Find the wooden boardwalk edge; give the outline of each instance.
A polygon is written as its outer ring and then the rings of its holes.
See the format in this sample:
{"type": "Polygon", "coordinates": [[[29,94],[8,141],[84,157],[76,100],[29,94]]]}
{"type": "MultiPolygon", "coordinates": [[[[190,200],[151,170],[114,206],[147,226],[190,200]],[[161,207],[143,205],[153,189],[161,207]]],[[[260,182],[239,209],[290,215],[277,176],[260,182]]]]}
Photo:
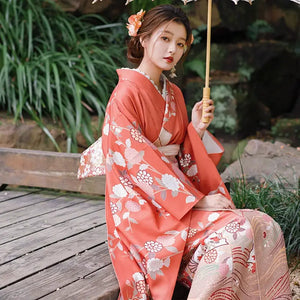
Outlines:
{"type": "Polygon", "coordinates": [[[0,184],[15,185],[46,188],[70,191],[78,192],[101,195],[105,195],[105,176],[99,176],[78,180],[77,177],[77,171],[80,160],[80,154],[76,153],[64,153],[45,151],[8,148],[0,148],[0,184]]]}

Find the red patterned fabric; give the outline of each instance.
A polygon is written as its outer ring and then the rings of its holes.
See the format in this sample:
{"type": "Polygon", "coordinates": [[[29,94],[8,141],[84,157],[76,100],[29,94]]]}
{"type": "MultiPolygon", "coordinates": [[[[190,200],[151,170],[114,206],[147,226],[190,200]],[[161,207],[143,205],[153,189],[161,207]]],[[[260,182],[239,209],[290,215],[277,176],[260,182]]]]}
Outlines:
{"type": "Polygon", "coordinates": [[[103,167],[105,163],[106,183],[106,217],[108,233],[108,246],[112,261],[120,286],[120,299],[171,299],[176,280],[192,287],[189,299],[273,299],[274,295],[289,295],[288,277],[284,245],[280,229],[271,218],[256,211],[222,210],[196,210],[192,207],[206,195],[220,193],[230,200],[230,196],[216,168],[216,164],[220,160],[223,148],[215,138],[206,133],[206,139],[210,145],[205,145],[188,120],[184,100],[181,92],[176,85],[166,81],[164,98],[158,91],[148,78],[134,70],[123,69],[118,71],[119,82],[112,95],[107,107],[101,140],[83,153],[78,174],[80,178],[103,174],[103,167]],[[179,144],[180,148],[178,156],[166,156],[158,147],[179,144]],[[257,245],[260,252],[259,257],[266,257],[262,271],[257,262],[257,245]],[[266,270],[272,270],[272,275],[264,275],[266,270]],[[262,230],[267,235],[265,239],[261,234],[262,230]],[[211,153],[213,148],[217,149],[215,153],[211,153]]]}

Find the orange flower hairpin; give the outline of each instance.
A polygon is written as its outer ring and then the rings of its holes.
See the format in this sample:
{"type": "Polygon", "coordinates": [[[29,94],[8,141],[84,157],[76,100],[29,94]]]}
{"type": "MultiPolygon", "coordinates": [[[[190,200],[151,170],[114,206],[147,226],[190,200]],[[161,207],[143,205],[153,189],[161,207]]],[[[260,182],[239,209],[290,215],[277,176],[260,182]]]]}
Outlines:
{"type": "Polygon", "coordinates": [[[145,13],[145,12],[142,8],[137,14],[133,15],[132,15],[128,18],[128,22],[129,22],[126,27],[127,27],[129,35],[130,36],[136,36],[138,31],[142,24],[142,20],[145,13]]]}

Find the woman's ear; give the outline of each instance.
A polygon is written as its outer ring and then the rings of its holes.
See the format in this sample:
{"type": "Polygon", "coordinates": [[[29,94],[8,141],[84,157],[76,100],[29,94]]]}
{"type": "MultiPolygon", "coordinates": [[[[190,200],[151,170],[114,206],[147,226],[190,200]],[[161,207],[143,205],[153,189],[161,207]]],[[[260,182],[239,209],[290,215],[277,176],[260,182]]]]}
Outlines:
{"type": "Polygon", "coordinates": [[[145,38],[140,37],[140,44],[141,44],[144,49],[146,44],[145,38]]]}

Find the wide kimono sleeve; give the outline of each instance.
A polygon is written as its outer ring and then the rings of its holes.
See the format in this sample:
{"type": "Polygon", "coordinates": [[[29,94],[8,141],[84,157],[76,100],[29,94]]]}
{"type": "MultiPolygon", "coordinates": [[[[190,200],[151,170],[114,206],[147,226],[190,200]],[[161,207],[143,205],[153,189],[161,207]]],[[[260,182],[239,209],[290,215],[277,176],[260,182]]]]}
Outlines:
{"type": "Polygon", "coordinates": [[[105,119],[103,127],[102,142],[103,153],[106,158],[106,192],[112,198],[119,199],[130,197],[138,197],[152,206],[156,210],[164,212],[171,215],[177,219],[180,219],[188,213],[192,208],[205,194],[196,189],[179,169],[171,164],[167,157],[160,152],[143,134],[141,125],[142,121],[135,109],[135,97],[139,97],[127,90],[125,94],[119,90],[113,96],[108,105],[105,119]]]}
{"type": "MultiPolygon", "coordinates": [[[[179,164],[182,171],[199,191],[206,195],[220,193],[229,199],[231,198],[226,188],[216,167],[220,160],[224,152],[224,148],[216,138],[206,130],[201,140],[193,125],[189,123],[187,128],[187,132],[179,153],[178,158],[179,164]]],[[[181,102],[182,109],[186,109],[181,91],[177,88],[176,91],[181,102]]]]}

